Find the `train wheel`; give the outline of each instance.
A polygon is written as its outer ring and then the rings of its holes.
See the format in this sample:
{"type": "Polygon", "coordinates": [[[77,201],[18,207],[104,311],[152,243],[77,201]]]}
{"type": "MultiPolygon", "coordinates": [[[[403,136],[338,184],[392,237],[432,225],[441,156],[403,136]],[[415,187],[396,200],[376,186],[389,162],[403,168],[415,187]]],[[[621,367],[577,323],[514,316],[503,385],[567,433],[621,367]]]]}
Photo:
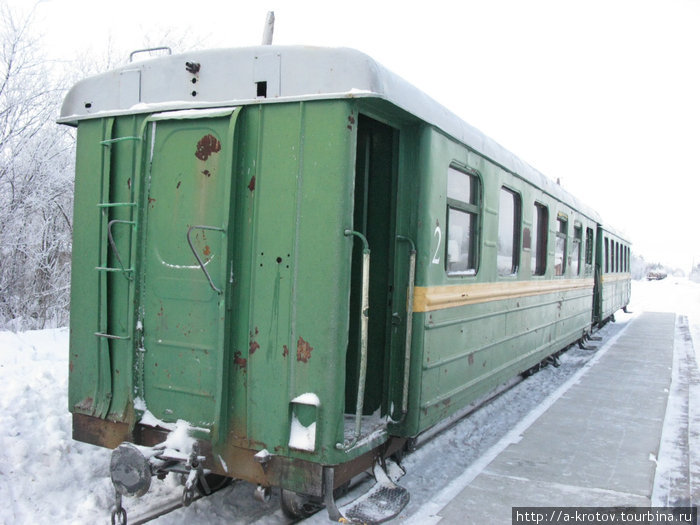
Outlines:
{"type": "Polygon", "coordinates": [[[322,508],[323,505],[317,500],[309,496],[284,489],[281,489],[281,507],[284,514],[291,519],[303,519],[309,517],[322,508]]]}

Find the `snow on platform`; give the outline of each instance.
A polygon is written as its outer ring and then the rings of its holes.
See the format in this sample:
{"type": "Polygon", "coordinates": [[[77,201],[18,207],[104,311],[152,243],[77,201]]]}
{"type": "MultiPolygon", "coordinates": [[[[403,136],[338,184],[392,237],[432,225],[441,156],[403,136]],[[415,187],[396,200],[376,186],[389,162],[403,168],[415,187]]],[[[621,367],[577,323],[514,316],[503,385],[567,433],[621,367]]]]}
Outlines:
{"type": "Polygon", "coordinates": [[[617,506],[688,505],[689,499],[697,503],[700,493],[692,485],[688,462],[688,444],[679,443],[683,435],[688,436],[688,380],[676,376],[673,390],[671,385],[674,362],[674,340],[677,357],[682,350],[689,370],[697,371],[693,353],[684,351],[677,342],[685,339],[676,335],[676,315],[672,313],[644,313],[632,319],[617,336],[602,347],[591,361],[495,446],[471,472],[467,471],[409,519],[406,523],[431,523],[510,524],[512,506],[617,506]],[[665,447],[660,450],[666,420],[665,447]],[[679,392],[676,386],[681,383],[687,386],[679,392]],[[655,476],[665,479],[655,484],[655,476]]]}

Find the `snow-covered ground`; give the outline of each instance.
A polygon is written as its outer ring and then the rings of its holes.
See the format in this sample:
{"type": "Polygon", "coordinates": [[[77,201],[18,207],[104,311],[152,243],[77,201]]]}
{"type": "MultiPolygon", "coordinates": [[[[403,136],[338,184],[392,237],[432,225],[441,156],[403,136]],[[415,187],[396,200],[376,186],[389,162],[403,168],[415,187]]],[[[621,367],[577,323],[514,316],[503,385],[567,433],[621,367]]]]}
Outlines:
{"type": "MultiPolygon", "coordinates": [[[[113,494],[108,472],[110,451],[71,440],[71,417],[67,408],[68,330],[63,329],[19,333],[0,332],[0,524],[21,524],[108,523],[113,494]]],[[[549,367],[530,377],[425,444],[403,461],[408,474],[399,482],[411,492],[411,502],[400,516],[407,518],[418,513],[436,497],[445,486],[475,465],[514,427],[579,370],[593,357],[594,352],[573,348],[562,356],[560,368],[549,367]]],[[[252,498],[254,487],[245,483],[237,483],[185,509],[178,510],[155,521],[162,524],[287,523],[279,510],[279,496],[275,493],[268,504],[259,503],[252,498]]],[[[662,281],[633,282],[632,314],[617,313],[618,322],[604,327],[604,338],[613,337],[640,311],[670,311],[688,317],[696,355],[700,349],[700,285],[684,279],[668,278],[662,281]]],[[[181,489],[174,479],[153,483],[151,492],[140,500],[124,499],[130,522],[147,508],[180,494],[181,489]]],[[[326,523],[325,511],[307,521],[326,523]]]]}

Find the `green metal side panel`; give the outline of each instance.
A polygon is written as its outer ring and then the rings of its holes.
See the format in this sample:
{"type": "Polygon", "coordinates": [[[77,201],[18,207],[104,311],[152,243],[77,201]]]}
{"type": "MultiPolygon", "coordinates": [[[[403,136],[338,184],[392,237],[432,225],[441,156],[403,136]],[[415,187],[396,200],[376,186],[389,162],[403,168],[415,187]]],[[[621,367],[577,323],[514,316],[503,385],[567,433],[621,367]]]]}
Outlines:
{"type": "MultiPolygon", "coordinates": [[[[420,140],[421,169],[433,177],[422,179],[421,203],[418,238],[418,260],[416,286],[424,286],[509,285],[516,291],[521,285],[546,286],[558,282],[581,280],[589,283],[584,288],[531,295],[523,294],[462,306],[448,307],[416,314],[412,363],[411,415],[404,431],[415,434],[457,411],[519,373],[536,364],[548,355],[579,339],[590,327],[593,296],[592,274],[571,275],[570,270],[562,277],[554,276],[551,262],[544,276],[532,277],[528,250],[521,251],[521,267],[517,276],[499,276],[496,269],[498,226],[499,190],[504,185],[517,190],[522,198],[523,226],[532,226],[532,209],[536,200],[549,207],[548,259],[553,259],[557,213],[563,213],[582,222],[583,229],[595,226],[591,221],[504,170],[431,129],[426,128],[420,140]],[[449,277],[445,270],[446,215],[445,202],[447,168],[453,161],[478,172],[480,179],[482,204],[478,227],[480,238],[480,265],[475,276],[449,277]]],[[[573,228],[570,224],[568,245],[570,250],[573,228]]]]}
{"type": "Polygon", "coordinates": [[[97,204],[100,198],[101,181],[99,176],[101,168],[103,146],[99,145],[103,135],[103,120],[94,120],[81,123],[77,133],[77,152],[74,203],[74,222],[75,226],[73,238],[71,298],[69,377],[69,407],[71,411],[79,410],[85,413],[91,413],[96,389],[97,351],[97,343],[94,334],[98,329],[95,300],[98,294],[98,276],[94,269],[99,263],[99,255],[95,247],[95,241],[100,236],[97,204]]]}
{"type": "Polygon", "coordinates": [[[350,224],[353,165],[353,133],[348,127],[349,104],[345,102],[316,102],[312,104],[280,104],[246,108],[240,123],[240,135],[237,221],[241,229],[234,248],[235,304],[234,348],[230,359],[232,372],[231,443],[306,458],[324,458],[342,436],[342,391],[338,386],[344,383],[344,349],[347,342],[347,305],[351,241],[342,234],[350,224]],[[303,417],[316,421],[316,452],[290,451],[288,447],[293,398],[305,393],[315,393],[321,405],[303,417]]]}
{"type": "Polygon", "coordinates": [[[132,397],[131,389],[132,339],[134,279],[133,266],[133,246],[137,208],[134,201],[140,154],[140,141],[137,136],[141,121],[133,116],[116,119],[100,119],[81,122],[78,129],[74,219],[75,223],[72,266],[69,404],[72,411],[117,420],[127,419],[132,397]]]}

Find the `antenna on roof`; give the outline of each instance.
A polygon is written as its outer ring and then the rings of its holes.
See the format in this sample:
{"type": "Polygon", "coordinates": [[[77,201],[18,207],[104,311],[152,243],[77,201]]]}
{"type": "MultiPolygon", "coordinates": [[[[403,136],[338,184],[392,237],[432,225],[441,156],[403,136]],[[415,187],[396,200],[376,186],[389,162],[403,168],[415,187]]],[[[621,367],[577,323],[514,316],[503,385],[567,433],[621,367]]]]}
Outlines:
{"type": "Polygon", "coordinates": [[[267,14],[262,41],[262,45],[271,45],[272,43],[274,27],[274,23],[275,19],[273,11],[269,11],[267,14]]]}

